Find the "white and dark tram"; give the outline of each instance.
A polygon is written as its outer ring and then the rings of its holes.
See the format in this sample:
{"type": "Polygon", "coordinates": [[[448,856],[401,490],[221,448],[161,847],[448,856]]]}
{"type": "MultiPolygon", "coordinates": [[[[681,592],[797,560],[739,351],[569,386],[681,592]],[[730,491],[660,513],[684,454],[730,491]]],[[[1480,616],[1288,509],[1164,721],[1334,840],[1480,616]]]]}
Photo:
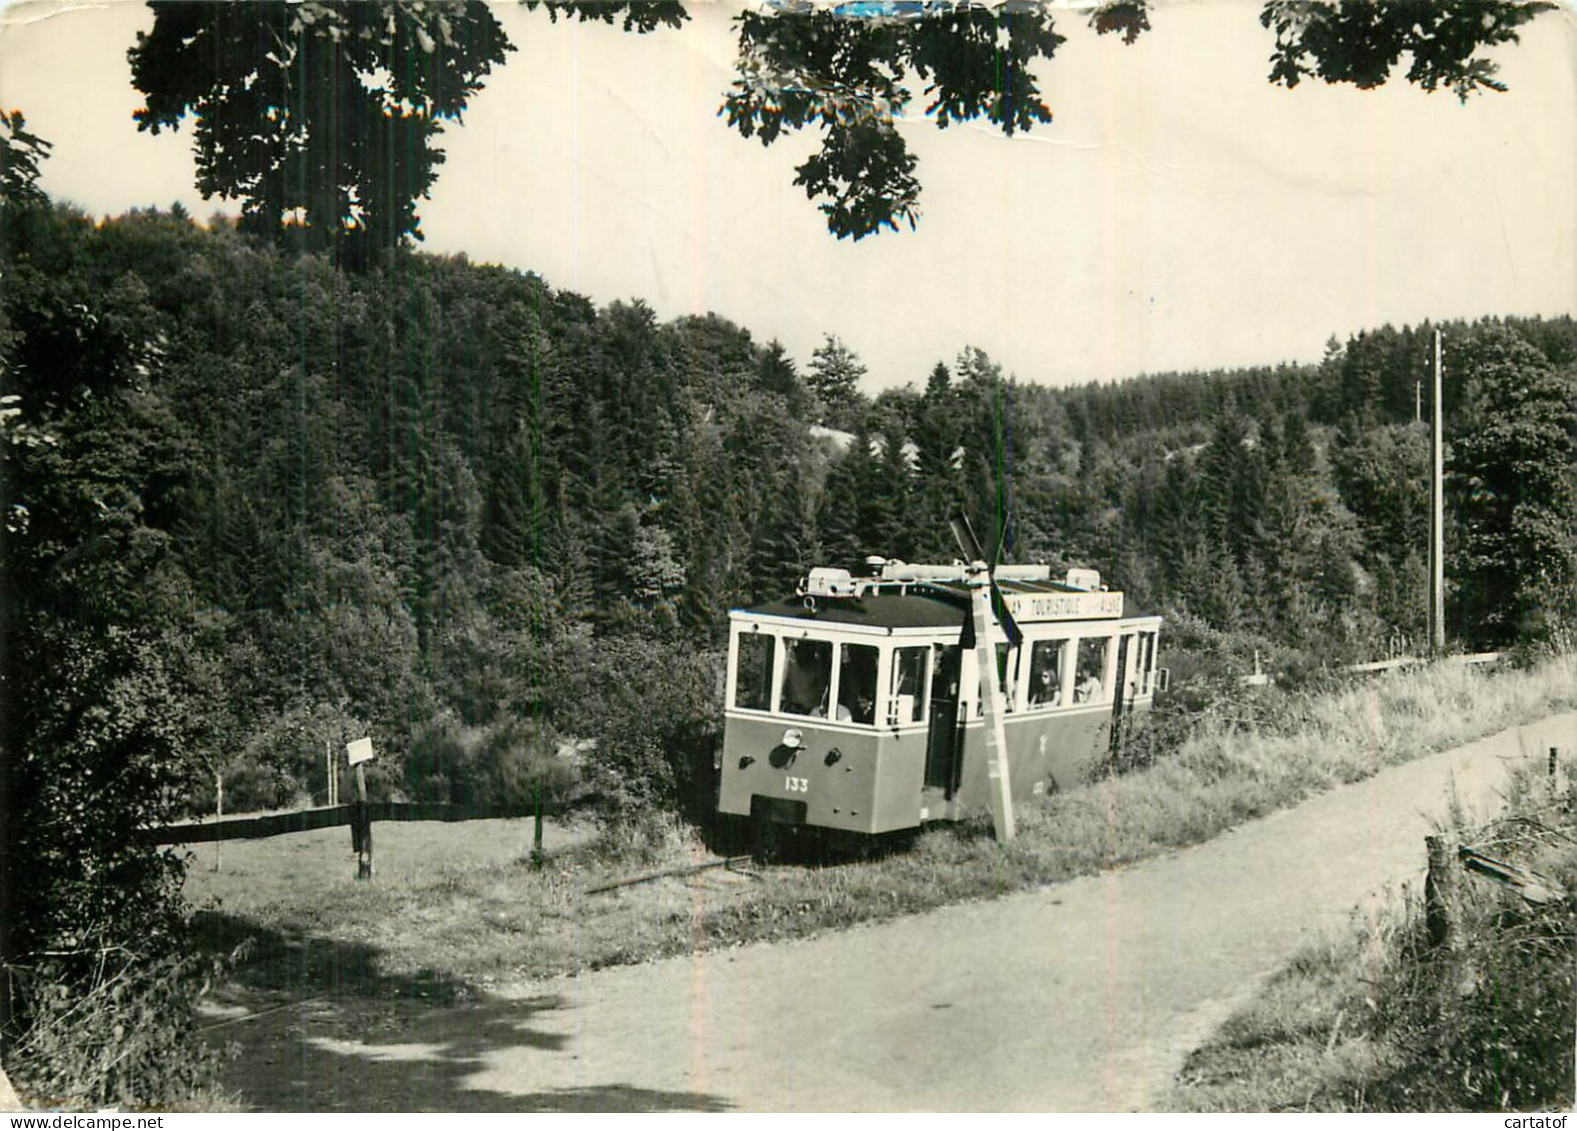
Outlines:
{"type": "Polygon", "coordinates": [[[1046,566],[920,565],[872,559],[872,576],[856,577],[844,570],[815,569],[791,598],[731,611],[719,810],[765,826],[790,825],[878,834],[990,810],[1000,838],[1013,836],[1013,804],[1084,780],[1104,760],[1124,715],[1148,709],[1166,673],[1156,667],[1160,616],[1125,616],[1123,594],[1105,588],[1093,570],[1071,570],[1055,580],[1046,566]]]}

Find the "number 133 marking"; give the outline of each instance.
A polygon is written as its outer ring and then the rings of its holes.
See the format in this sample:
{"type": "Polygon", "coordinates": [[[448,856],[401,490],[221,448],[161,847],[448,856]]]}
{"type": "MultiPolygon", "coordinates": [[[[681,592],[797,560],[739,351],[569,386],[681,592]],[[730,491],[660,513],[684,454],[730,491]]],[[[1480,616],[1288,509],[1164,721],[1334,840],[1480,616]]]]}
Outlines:
{"type": "Polygon", "coordinates": [[[793,792],[808,793],[809,783],[808,779],[800,777],[785,776],[785,789],[789,792],[793,792]]]}

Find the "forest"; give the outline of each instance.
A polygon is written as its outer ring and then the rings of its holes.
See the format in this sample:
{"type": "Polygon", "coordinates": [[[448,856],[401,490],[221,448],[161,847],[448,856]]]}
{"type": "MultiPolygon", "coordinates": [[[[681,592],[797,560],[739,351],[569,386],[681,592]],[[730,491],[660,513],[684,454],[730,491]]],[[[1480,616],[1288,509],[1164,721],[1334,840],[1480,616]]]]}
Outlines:
{"type": "MultiPolygon", "coordinates": [[[[972,345],[905,387],[869,395],[858,355],[833,334],[803,364],[716,314],[661,322],[639,299],[600,308],[531,274],[405,251],[365,274],[340,273],[325,257],[255,246],[222,221],[203,227],[179,212],[136,212],[103,224],[44,201],[7,231],[5,475],[8,679],[33,693],[8,696],[7,740],[24,746],[72,733],[83,754],[155,730],[180,752],[168,787],[188,811],[211,810],[217,774],[230,808],[278,808],[325,799],[324,749],[370,733],[378,749],[374,791],[401,799],[511,802],[538,786],[561,795],[582,779],[612,811],[683,805],[717,717],[726,610],[784,594],[815,564],[860,568],[866,554],[951,561],[950,513],[962,508],[1016,560],[1094,566],[1139,609],[1165,613],[1177,669],[1245,672],[1256,658],[1287,677],[1422,647],[1427,523],[1427,425],[1414,420],[1434,327],[1379,328],[1330,345],[1320,365],[1145,376],[1118,384],[1052,389],[1007,374],[972,345]]],[[[1448,635],[1467,650],[1558,641],[1569,628],[1574,542],[1573,322],[1512,319],[1446,325],[1448,635]]]]}

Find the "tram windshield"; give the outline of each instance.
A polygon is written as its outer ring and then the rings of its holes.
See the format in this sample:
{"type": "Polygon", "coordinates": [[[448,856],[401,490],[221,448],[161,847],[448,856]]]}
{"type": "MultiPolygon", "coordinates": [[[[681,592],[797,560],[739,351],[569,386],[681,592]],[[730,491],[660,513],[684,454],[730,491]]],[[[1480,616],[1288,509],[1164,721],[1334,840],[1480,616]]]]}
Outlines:
{"type": "Polygon", "coordinates": [[[784,640],[786,660],[780,708],[784,713],[818,716],[826,716],[831,677],[832,645],[831,641],[801,638],[784,640]]]}
{"type": "Polygon", "coordinates": [[[891,720],[894,724],[923,721],[924,713],[925,678],[928,671],[927,659],[930,648],[926,646],[899,648],[895,650],[892,670],[893,698],[891,720]]]}
{"type": "Polygon", "coordinates": [[[879,650],[875,645],[843,644],[841,648],[837,720],[869,725],[874,722],[879,650]]]}
{"type": "Polygon", "coordinates": [[[741,634],[738,639],[738,646],[734,692],[734,703],[737,708],[752,710],[770,710],[771,704],[775,636],[761,634],[741,634]]]}

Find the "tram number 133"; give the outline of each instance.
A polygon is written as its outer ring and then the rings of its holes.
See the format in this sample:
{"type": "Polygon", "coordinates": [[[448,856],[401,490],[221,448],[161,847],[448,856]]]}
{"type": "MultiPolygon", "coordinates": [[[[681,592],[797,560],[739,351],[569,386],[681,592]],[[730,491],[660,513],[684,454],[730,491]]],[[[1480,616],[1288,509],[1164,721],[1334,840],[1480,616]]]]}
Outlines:
{"type": "Polygon", "coordinates": [[[785,787],[786,791],[791,792],[808,793],[809,785],[809,779],[800,777],[785,776],[785,787]]]}

